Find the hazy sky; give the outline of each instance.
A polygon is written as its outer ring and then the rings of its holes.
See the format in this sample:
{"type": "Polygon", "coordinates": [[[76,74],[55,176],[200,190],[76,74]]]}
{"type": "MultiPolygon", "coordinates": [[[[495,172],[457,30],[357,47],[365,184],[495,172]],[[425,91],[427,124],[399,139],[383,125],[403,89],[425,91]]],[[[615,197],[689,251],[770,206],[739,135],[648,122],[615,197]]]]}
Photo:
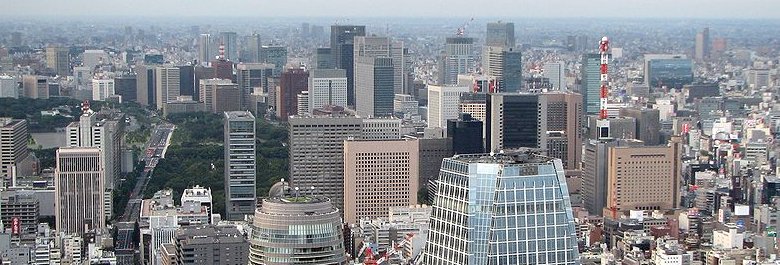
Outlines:
{"type": "Polygon", "coordinates": [[[374,16],[389,17],[478,17],[482,18],[499,17],[620,17],[727,18],[765,18],[776,19],[780,18],[780,1],[773,0],[574,0],[361,0],[149,0],[0,0],[0,16],[29,16],[34,15],[57,16],[86,16],[90,15],[107,16],[224,16],[230,15],[268,17],[370,17],[374,16]]]}

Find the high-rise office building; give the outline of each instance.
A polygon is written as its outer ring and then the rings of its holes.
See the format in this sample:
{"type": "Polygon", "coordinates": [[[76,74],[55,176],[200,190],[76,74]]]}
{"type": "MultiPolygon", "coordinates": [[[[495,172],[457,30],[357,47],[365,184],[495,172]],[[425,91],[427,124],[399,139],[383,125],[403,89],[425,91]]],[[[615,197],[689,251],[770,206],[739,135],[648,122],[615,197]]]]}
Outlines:
{"type": "Polygon", "coordinates": [[[445,48],[439,59],[439,84],[448,85],[457,84],[457,78],[458,74],[464,74],[473,72],[475,65],[475,59],[473,53],[474,38],[458,36],[459,37],[450,37],[446,38],[445,48]]]}
{"type": "Polygon", "coordinates": [[[269,91],[268,78],[273,76],[274,71],[274,67],[272,64],[262,63],[241,63],[236,66],[237,70],[237,82],[245,95],[250,95],[254,93],[266,93],[269,91]]]}
{"type": "Polygon", "coordinates": [[[486,150],[495,151],[518,148],[538,148],[546,150],[548,156],[561,159],[564,166],[567,170],[574,170],[579,168],[580,155],[579,148],[582,136],[581,129],[582,125],[581,100],[579,94],[568,92],[549,92],[534,94],[529,93],[515,94],[506,94],[502,93],[489,95],[486,104],[486,122],[485,126],[486,150]]]}
{"type": "Polygon", "coordinates": [[[470,92],[470,87],[466,86],[438,85],[427,85],[428,95],[428,117],[427,119],[429,128],[441,128],[446,130],[447,126],[447,120],[452,119],[457,119],[459,112],[459,100],[462,93],[470,92]]]}
{"type": "Polygon", "coordinates": [[[19,92],[17,79],[13,77],[5,75],[0,75],[0,98],[19,98],[19,92]]]}
{"type": "Polygon", "coordinates": [[[483,122],[472,118],[471,114],[465,113],[461,113],[458,119],[453,119],[447,120],[447,137],[452,138],[453,146],[453,150],[455,154],[475,154],[484,153],[483,122]]]}
{"type": "Polygon", "coordinates": [[[101,229],[106,227],[106,211],[104,201],[104,181],[105,169],[100,148],[96,147],[61,147],[56,152],[56,163],[54,179],[55,183],[55,211],[56,229],[59,233],[80,235],[92,229],[101,229]]]}
{"type": "Polygon", "coordinates": [[[313,61],[314,62],[313,69],[334,69],[335,65],[333,60],[333,56],[331,53],[331,48],[328,47],[324,48],[317,48],[314,55],[315,57],[313,61]]]}
{"type": "Polygon", "coordinates": [[[486,36],[485,45],[488,46],[500,47],[513,48],[515,47],[514,23],[506,23],[501,21],[495,22],[487,23],[486,32],[486,36]]]}
{"type": "Polygon", "coordinates": [[[123,75],[121,75],[114,78],[115,86],[115,93],[121,96],[123,102],[137,102],[137,75],[130,73],[126,73],[123,75]]]}
{"type": "Polygon", "coordinates": [[[175,101],[180,94],[180,72],[178,67],[172,66],[163,66],[155,68],[155,89],[156,87],[155,100],[157,109],[162,109],[167,102],[175,101]]]}
{"type": "Polygon", "coordinates": [[[711,43],[709,32],[709,28],[704,28],[703,30],[697,33],[695,38],[694,57],[698,62],[702,61],[709,58],[711,51],[711,47],[712,41],[711,43]]]}
{"type": "Polygon", "coordinates": [[[345,140],[344,145],[344,222],[354,224],[364,218],[372,219],[388,216],[389,207],[413,205],[417,204],[417,194],[419,182],[418,166],[419,162],[419,148],[417,139],[398,139],[394,140],[365,141],[361,140],[345,140]]]}
{"type": "Polygon", "coordinates": [[[46,47],[46,66],[54,71],[57,75],[62,76],[66,76],[70,75],[69,49],[61,47],[46,47]]]}
{"type": "Polygon", "coordinates": [[[92,100],[97,101],[103,101],[115,94],[115,84],[114,80],[106,77],[96,78],[92,80],[92,100]]]}
{"type": "Polygon", "coordinates": [[[249,255],[249,244],[245,238],[242,231],[234,226],[221,226],[209,225],[205,226],[188,227],[176,230],[175,237],[171,243],[163,245],[164,253],[168,253],[175,257],[176,262],[164,261],[162,265],[187,264],[206,264],[210,265],[223,264],[237,265],[240,264],[247,264],[249,255]]]}
{"type": "Polygon", "coordinates": [[[297,95],[297,113],[303,114],[306,113],[310,113],[312,112],[309,105],[310,100],[309,91],[302,91],[301,93],[297,95]]]}
{"type": "Polygon", "coordinates": [[[276,99],[276,110],[277,118],[282,121],[286,121],[290,115],[298,115],[297,110],[297,95],[304,91],[308,90],[308,85],[309,73],[304,69],[288,69],[280,76],[280,83],[277,88],[276,99]]]}
{"type": "Polygon", "coordinates": [[[308,104],[310,111],[322,108],[325,106],[336,106],[347,107],[347,84],[346,71],[342,69],[312,69],[310,73],[308,84],[309,100],[308,104]]]}
{"type": "Polygon", "coordinates": [[[236,32],[220,32],[220,45],[224,45],[224,55],[226,60],[235,61],[236,63],[239,59],[238,52],[238,38],[236,32]]]}
{"type": "MultiPolygon", "coordinates": [[[[395,94],[404,93],[404,76],[407,72],[406,66],[407,60],[404,51],[404,43],[399,41],[393,41],[388,37],[381,37],[373,36],[367,37],[359,36],[354,38],[354,57],[356,68],[358,63],[358,57],[387,57],[392,58],[393,68],[393,90],[395,94]]],[[[360,99],[359,95],[356,100],[360,99]]]]}
{"type": "Polygon", "coordinates": [[[640,108],[620,108],[620,117],[629,117],[634,119],[636,124],[634,138],[643,141],[645,145],[650,146],[661,144],[661,137],[660,112],[658,109],[640,108]]]}
{"type": "Polygon", "coordinates": [[[349,106],[355,106],[354,67],[354,38],[357,36],[366,36],[365,26],[351,25],[331,25],[330,48],[330,52],[332,56],[332,62],[336,69],[344,69],[348,80],[347,99],[349,106]]]}
{"type": "Polygon", "coordinates": [[[544,64],[543,69],[544,69],[543,74],[544,77],[549,79],[552,86],[554,90],[559,90],[563,91],[567,90],[566,87],[565,62],[555,62],[553,63],[548,63],[544,64]]]}
{"type": "Polygon", "coordinates": [[[680,160],[680,150],[678,142],[674,140],[667,146],[646,146],[640,141],[618,139],[610,142],[592,140],[586,145],[583,163],[583,184],[582,193],[586,209],[592,214],[613,217],[611,211],[613,207],[617,217],[629,210],[669,210],[677,207],[679,202],[680,160]]]}
{"type": "MultiPolygon", "coordinates": [[[[198,89],[198,95],[201,97],[197,100],[203,103],[209,111],[216,113],[214,106],[214,93],[222,87],[226,87],[229,89],[237,85],[229,80],[225,79],[211,78],[213,79],[204,79],[200,80],[200,86],[198,89]]],[[[235,104],[239,102],[231,102],[235,104]]]]}
{"type": "Polygon", "coordinates": [[[498,91],[510,93],[520,91],[522,87],[522,83],[523,79],[522,74],[522,57],[521,52],[513,48],[486,46],[483,55],[483,65],[485,74],[496,78],[498,83],[496,87],[498,91]]]}
{"type": "Polygon", "coordinates": [[[282,183],[278,183],[271,188],[271,198],[264,199],[255,212],[252,225],[252,233],[249,240],[251,245],[248,264],[255,265],[310,264],[323,264],[346,265],[349,261],[344,244],[341,213],[339,209],[334,206],[329,198],[313,195],[303,186],[298,192],[282,183]],[[276,238],[286,238],[281,240],[276,238]]]}
{"type": "Polygon", "coordinates": [[[25,75],[22,82],[24,94],[25,97],[39,99],[49,99],[49,81],[47,77],[43,76],[25,75]]]}
{"type": "Polygon", "coordinates": [[[151,107],[156,109],[156,95],[157,91],[156,86],[155,72],[153,67],[148,67],[144,65],[136,66],[136,87],[137,99],[138,103],[144,106],[151,107]]]}
{"type": "Polygon", "coordinates": [[[289,118],[290,162],[290,180],[293,185],[300,187],[314,187],[318,193],[329,198],[337,208],[342,209],[343,201],[343,182],[344,166],[343,149],[344,141],[351,138],[361,139],[363,119],[357,117],[342,115],[332,115],[330,116],[293,116],[289,118]]]}
{"type": "Polygon", "coordinates": [[[288,56],[287,47],[283,46],[261,46],[259,54],[259,58],[260,62],[272,64],[274,65],[274,74],[277,75],[285,71],[288,60],[288,56]]]}
{"type": "Polygon", "coordinates": [[[573,215],[563,168],[560,160],[523,152],[509,152],[495,155],[484,154],[460,155],[444,159],[441,166],[441,176],[437,182],[438,193],[434,200],[427,240],[422,257],[423,264],[433,265],[446,264],[578,264],[579,260],[573,215]]]}
{"type": "Polygon", "coordinates": [[[179,72],[180,96],[189,96],[194,97],[195,91],[199,88],[196,87],[194,66],[190,65],[184,65],[180,66],[176,66],[179,68],[179,72]]]}
{"type": "Polygon", "coordinates": [[[29,152],[27,145],[29,138],[27,121],[24,119],[15,119],[2,117],[0,120],[0,176],[4,183],[0,183],[4,187],[13,185],[15,175],[17,171],[17,166],[28,156],[29,152]]]}
{"type": "Polygon", "coordinates": [[[393,112],[394,86],[394,63],[392,58],[386,57],[377,57],[363,56],[355,55],[355,62],[354,78],[355,82],[355,103],[356,109],[359,115],[369,117],[374,117],[391,116],[393,112]]]}
{"type": "Polygon", "coordinates": [[[254,33],[248,37],[246,43],[246,47],[245,51],[247,56],[241,56],[246,58],[246,60],[242,60],[242,62],[251,63],[261,63],[260,57],[260,53],[262,44],[261,39],[259,34],[254,33]]]}
{"type": "Polygon", "coordinates": [[[102,181],[105,188],[104,204],[105,203],[106,217],[111,217],[112,201],[112,194],[116,183],[121,175],[121,145],[124,134],[124,116],[120,113],[96,114],[90,110],[86,109],[79,118],[79,121],[70,123],[66,128],[66,145],[69,147],[96,147],[100,149],[101,159],[101,165],[104,169],[103,176],[106,178],[102,181]]]}
{"type": "Polygon", "coordinates": [[[198,62],[202,64],[203,63],[207,63],[216,58],[216,49],[213,38],[212,38],[211,34],[200,34],[198,40],[198,62]]]}
{"type": "Polygon", "coordinates": [[[256,192],[255,188],[256,172],[256,161],[255,157],[256,153],[255,132],[255,118],[249,111],[237,111],[235,112],[224,112],[224,134],[225,146],[224,150],[225,162],[224,172],[225,184],[226,218],[229,220],[243,220],[245,215],[253,215],[256,207],[256,192]]]}
{"type": "Polygon", "coordinates": [[[644,81],[652,88],[656,88],[664,86],[671,88],[681,88],[685,85],[692,84],[694,76],[693,71],[693,60],[687,59],[685,55],[663,54],[645,54],[644,73],[644,81]]]}
{"type": "Polygon", "coordinates": [[[600,95],[601,81],[600,76],[601,58],[600,54],[594,53],[591,53],[583,55],[581,65],[580,74],[581,84],[579,93],[582,94],[583,102],[584,115],[598,115],[600,108],[600,95]]]}
{"type": "Polygon", "coordinates": [[[108,54],[103,50],[85,50],[82,56],[82,65],[93,71],[97,65],[110,64],[110,58],[108,54]]]}

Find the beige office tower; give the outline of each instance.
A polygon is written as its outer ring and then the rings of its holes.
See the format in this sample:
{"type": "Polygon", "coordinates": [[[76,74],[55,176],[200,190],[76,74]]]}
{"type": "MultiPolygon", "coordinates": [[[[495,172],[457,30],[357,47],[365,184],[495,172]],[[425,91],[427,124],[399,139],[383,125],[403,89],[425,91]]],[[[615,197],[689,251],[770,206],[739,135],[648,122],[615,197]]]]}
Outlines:
{"type": "Polygon", "coordinates": [[[547,150],[547,155],[554,158],[558,158],[562,160],[564,167],[567,171],[580,169],[582,139],[582,95],[575,93],[557,91],[544,93],[540,97],[540,101],[542,109],[540,113],[545,120],[546,128],[542,135],[542,139],[540,148],[547,150]]]}
{"type": "Polygon", "coordinates": [[[641,141],[629,140],[608,147],[606,155],[606,161],[597,163],[606,163],[606,206],[604,210],[605,216],[613,218],[619,217],[621,213],[631,210],[669,210],[679,206],[679,186],[681,172],[680,137],[673,137],[668,146],[642,146],[641,141]],[[615,212],[611,212],[614,207],[615,212]]]}
{"type": "Polygon", "coordinates": [[[180,71],[178,67],[172,66],[165,66],[163,67],[159,67],[155,69],[156,95],[155,94],[157,108],[162,109],[165,105],[165,103],[176,101],[181,92],[180,85],[180,71]]]}
{"type": "Polygon", "coordinates": [[[392,80],[394,94],[398,93],[402,93],[405,91],[404,84],[405,67],[407,58],[404,53],[404,43],[399,41],[394,41],[387,37],[369,36],[356,36],[354,39],[354,43],[353,50],[354,56],[353,60],[356,65],[359,59],[357,57],[372,57],[370,58],[387,57],[392,58],[392,80]]]}
{"type": "Polygon", "coordinates": [[[290,182],[296,187],[314,187],[318,194],[328,197],[337,208],[343,209],[343,175],[344,170],[343,147],[344,141],[350,138],[361,139],[363,119],[357,117],[345,115],[331,115],[329,116],[293,116],[289,118],[290,160],[290,182]]]}
{"type": "Polygon", "coordinates": [[[55,182],[55,202],[56,230],[60,233],[81,235],[89,230],[106,228],[106,220],[104,198],[104,179],[105,169],[101,159],[102,155],[99,147],[62,147],[57,150],[56,155],[55,182]]]}
{"type": "Polygon", "coordinates": [[[412,205],[417,204],[417,193],[419,185],[419,151],[417,139],[401,139],[397,140],[372,141],[354,140],[344,141],[344,221],[353,225],[363,218],[373,219],[388,216],[390,207],[412,205]]]}
{"type": "Polygon", "coordinates": [[[57,75],[62,76],[67,76],[70,74],[69,57],[69,51],[67,48],[59,47],[47,47],[46,50],[46,64],[47,68],[53,69],[57,75]]]}
{"type": "Polygon", "coordinates": [[[48,78],[44,76],[28,75],[24,75],[22,83],[23,87],[23,95],[28,98],[47,99],[49,98],[49,85],[48,78]]]}

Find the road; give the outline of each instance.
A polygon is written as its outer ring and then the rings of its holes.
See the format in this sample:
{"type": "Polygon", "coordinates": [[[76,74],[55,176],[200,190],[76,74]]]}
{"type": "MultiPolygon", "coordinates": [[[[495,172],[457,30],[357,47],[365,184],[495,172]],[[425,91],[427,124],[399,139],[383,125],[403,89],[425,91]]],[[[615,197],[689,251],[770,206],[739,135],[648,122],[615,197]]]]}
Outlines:
{"type": "Polygon", "coordinates": [[[118,264],[135,264],[135,254],[138,248],[134,241],[135,235],[135,225],[139,220],[141,203],[145,189],[152,175],[153,171],[160,159],[164,158],[166,152],[175,126],[167,123],[164,123],[156,126],[146,146],[143,158],[145,164],[145,168],[138,177],[136,185],[131,193],[123,215],[119,218],[117,226],[118,230],[116,252],[118,264]]]}

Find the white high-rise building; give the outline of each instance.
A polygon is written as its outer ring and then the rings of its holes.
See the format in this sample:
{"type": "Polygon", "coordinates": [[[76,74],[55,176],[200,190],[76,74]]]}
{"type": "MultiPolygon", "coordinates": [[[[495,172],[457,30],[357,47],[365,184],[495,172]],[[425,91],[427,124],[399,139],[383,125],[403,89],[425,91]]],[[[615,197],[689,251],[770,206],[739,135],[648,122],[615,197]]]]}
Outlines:
{"type": "Polygon", "coordinates": [[[28,156],[29,152],[27,145],[29,138],[27,121],[24,119],[13,119],[4,117],[0,119],[0,186],[11,186],[15,185],[15,178],[18,170],[17,166],[28,156]],[[4,181],[7,183],[2,183],[4,181]]]}
{"type": "Polygon", "coordinates": [[[548,78],[553,87],[554,90],[566,90],[565,64],[564,62],[557,62],[553,63],[548,63],[544,64],[543,77],[548,78]]]}
{"type": "Polygon", "coordinates": [[[461,86],[449,85],[445,86],[437,85],[428,85],[428,128],[441,128],[446,130],[448,119],[457,119],[459,114],[460,94],[463,93],[470,92],[470,88],[467,86],[461,86]]]}
{"type": "Polygon", "coordinates": [[[200,64],[206,64],[215,58],[215,52],[216,50],[214,46],[214,41],[211,36],[211,34],[200,34],[198,41],[198,59],[200,64]]]}
{"type": "Polygon", "coordinates": [[[165,105],[165,103],[176,101],[177,97],[181,95],[180,80],[180,68],[173,66],[165,66],[163,67],[159,67],[155,69],[156,93],[156,104],[158,109],[162,109],[165,105]]]}
{"type": "Polygon", "coordinates": [[[99,147],[63,147],[58,149],[56,153],[55,182],[55,203],[56,229],[59,233],[80,235],[91,229],[104,229],[106,225],[105,192],[104,182],[106,170],[102,161],[103,155],[99,147]]]}
{"type": "Polygon", "coordinates": [[[458,36],[459,37],[448,37],[446,40],[445,50],[439,59],[439,84],[456,84],[458,74],[464,74],[473,72],[475,65],[475,58],[473,52],[474,38],[458,36]]]}
{"type": "Polygon", "coordinates": [[[97,78],[92,80],[92,99],[96,101],[103,101],[110,96],[115,94],[115,84],[114,79],[97,78]]]}
{"type": "Polygon", "coordinates": [[[301,91],[301,93],[297,95],[297,112],[300,113],[309,113],[311,110],[309,103],[310,101],[310,96],[309,91],[301,91]]]}
{"type": "Polygon", "coordinates": [[[346,71],[341,69],[315,69],[310,71],[308,86],[309,86],[309,101],[308,103],[310,112],[316,109],[319,109],[325,106],[336,106],[347,107],[347,84],[346,71]]]}

